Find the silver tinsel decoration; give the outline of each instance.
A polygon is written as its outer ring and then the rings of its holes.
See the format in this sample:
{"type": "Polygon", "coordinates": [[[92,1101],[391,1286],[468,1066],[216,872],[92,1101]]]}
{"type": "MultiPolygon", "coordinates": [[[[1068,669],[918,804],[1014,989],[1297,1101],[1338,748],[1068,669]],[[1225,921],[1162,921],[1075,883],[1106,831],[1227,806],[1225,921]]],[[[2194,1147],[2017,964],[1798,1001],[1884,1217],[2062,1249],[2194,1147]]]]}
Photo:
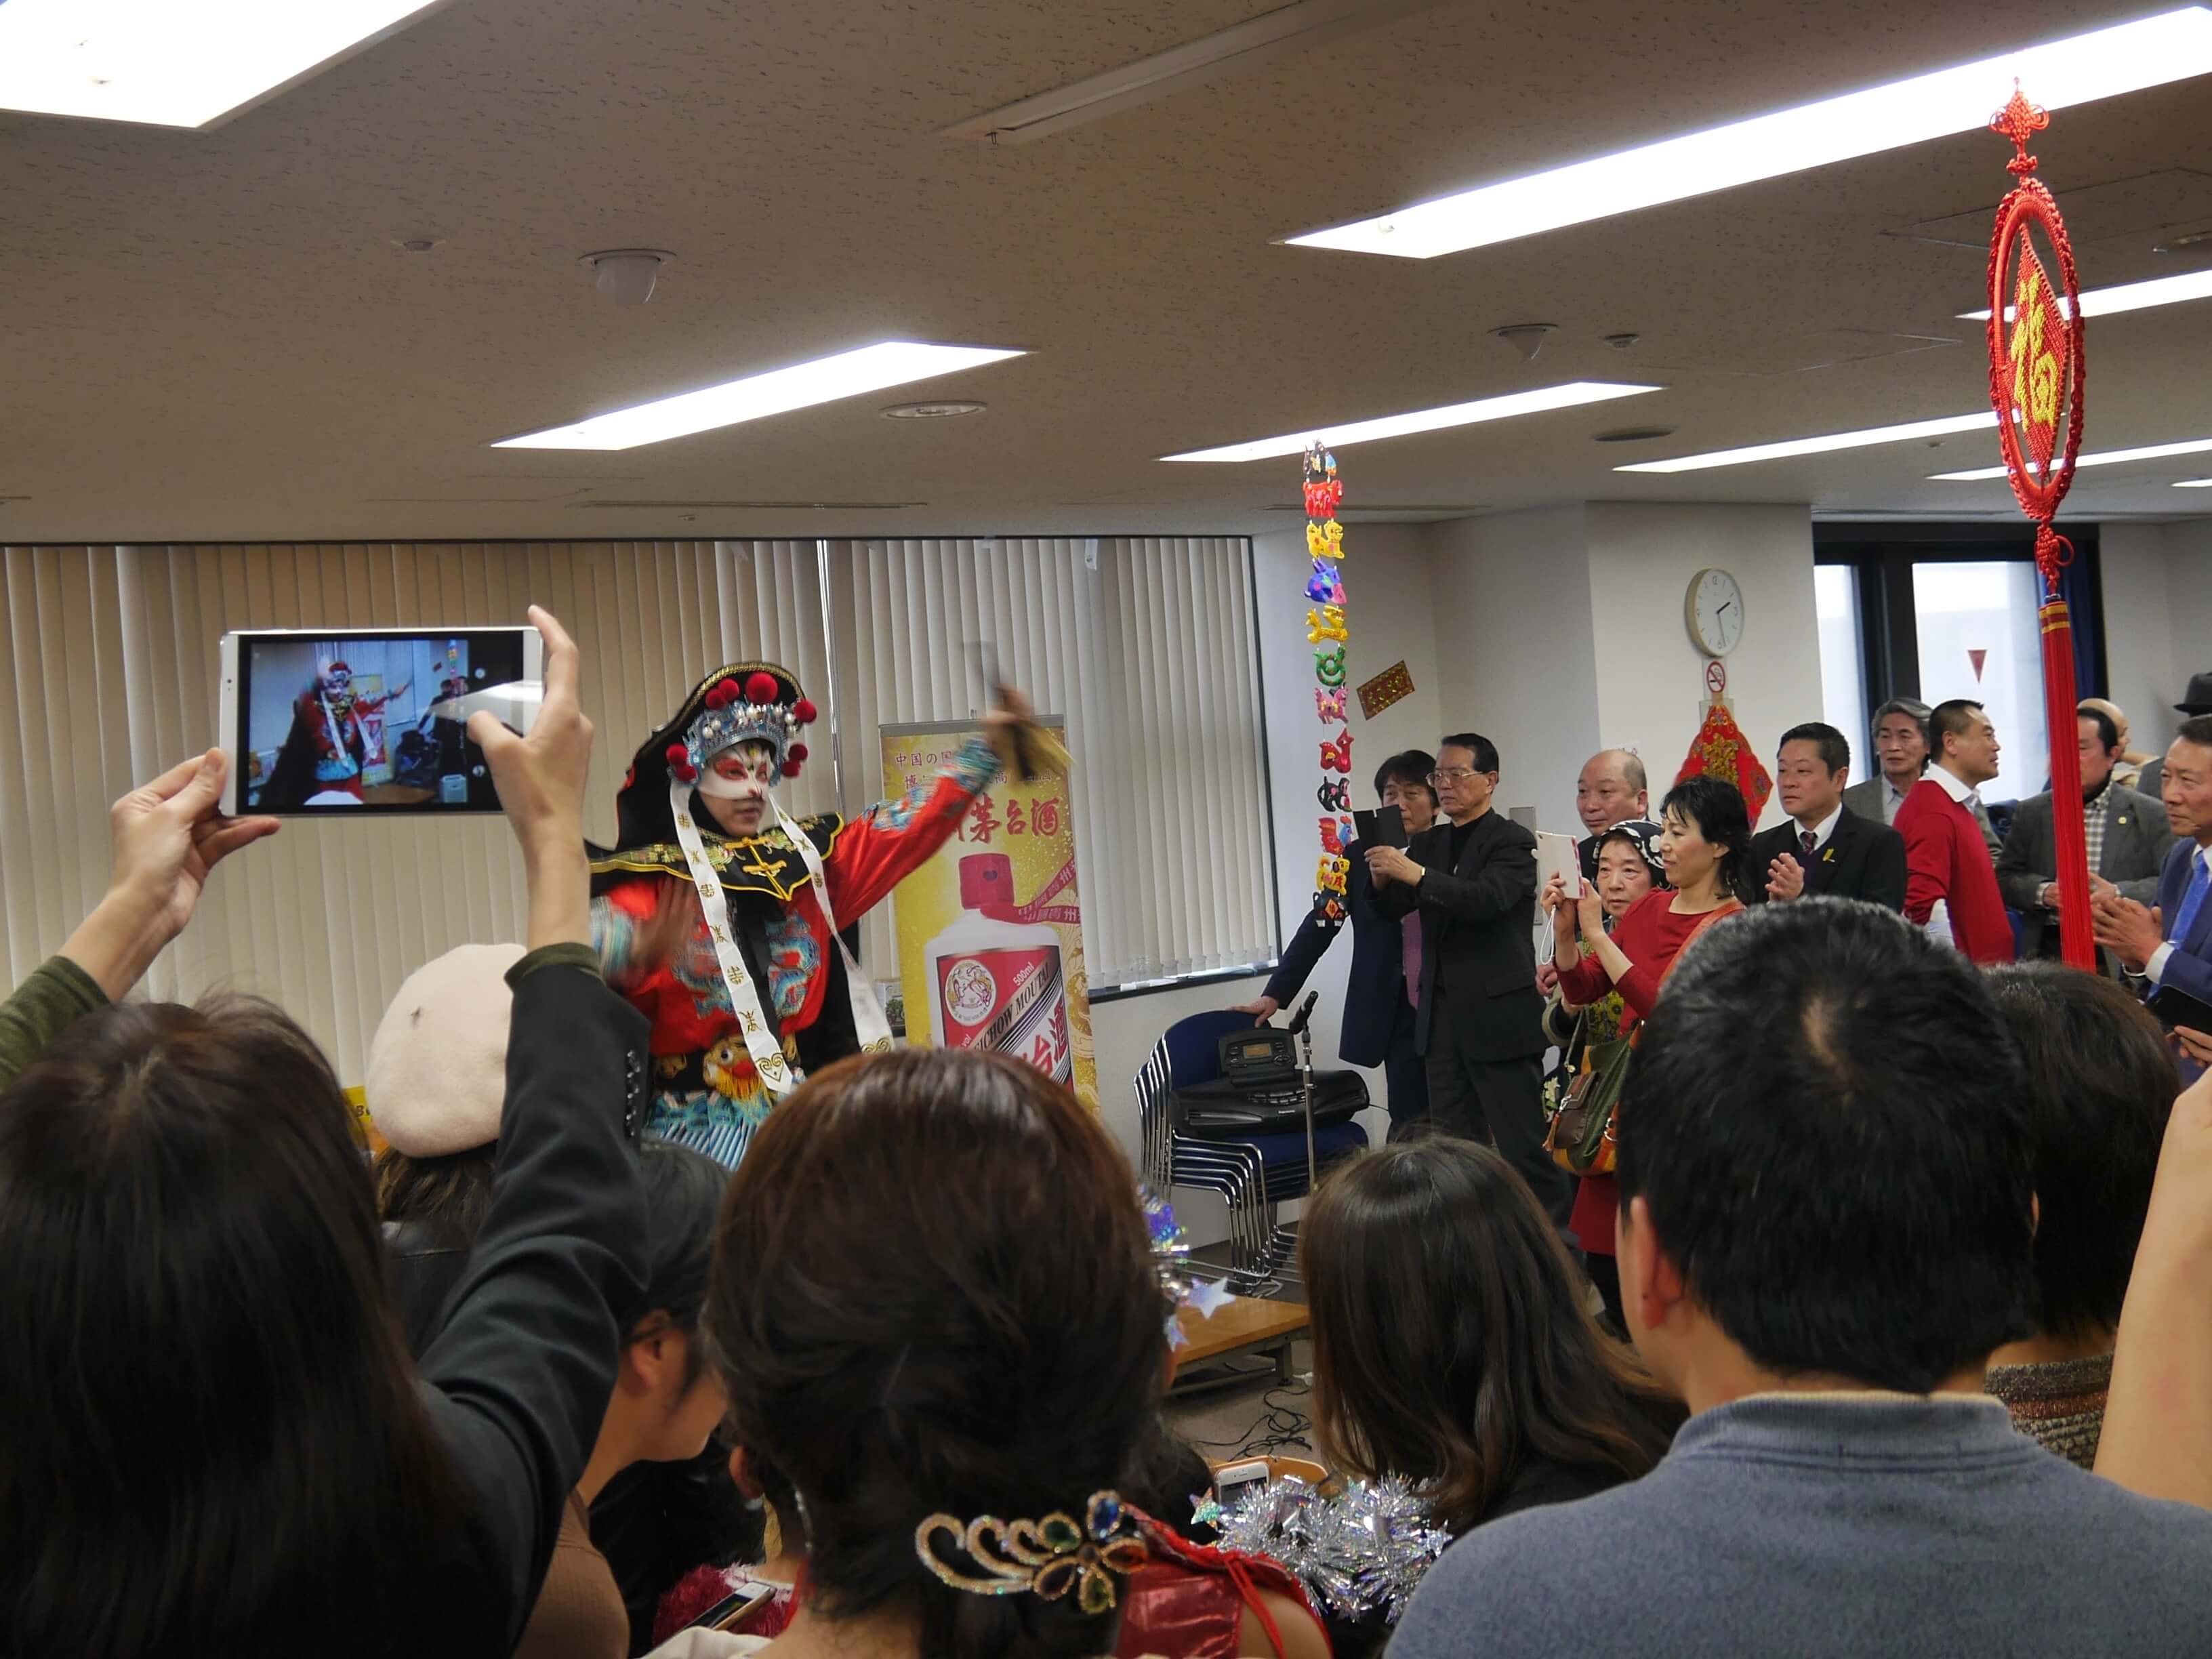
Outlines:
{"type": "Polygon", "coordinates": [[[1299,1579],[1325,1614],[1349,1620],[1365,1620],[1380,1612],[1385,1622],[1395,1626],[1418,1582],[1452,1540],[1448,1531],[1436,1526],[1407,1482],[1394,1477],[1370,1484],[1351,1480],[1332,1498],[1300,1480],[1285,1477],[1249,1490],[1215,1520],[1224,1547],[1272,1558],[1299,1579]]]}

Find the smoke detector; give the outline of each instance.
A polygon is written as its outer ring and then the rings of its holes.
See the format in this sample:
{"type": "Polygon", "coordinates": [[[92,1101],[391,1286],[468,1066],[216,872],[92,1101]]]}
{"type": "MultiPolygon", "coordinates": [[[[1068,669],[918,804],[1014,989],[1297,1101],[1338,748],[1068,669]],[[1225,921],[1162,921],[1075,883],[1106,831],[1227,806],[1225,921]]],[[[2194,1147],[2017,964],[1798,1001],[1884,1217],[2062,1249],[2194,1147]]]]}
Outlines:
{"type": "Polygon", "coordinates": [[[675,261],[675,254],[661,250],[630,248],[603,251],[581,256],[578,263],[593,272],[597,291],[623,306],[641,306],[648,301],[654,291],[659,268],[675,261]]]}
{"type": "Polygon", "coordinates": [[[1537,357],[1548,334],[1557,330],[1558,325],[1551,323],[1525,323],[1498,327],[1490,331],[1492,337],[1504,341],[1514,347],[1523,362],[1532,362],[1537,357]]]}
{"type": "Polygon", "coordinates": [[[933,400],[895,404],[884,407],[879,412],[885,418],[908,419],[933,419],[959,417],[982,412],[988,406],[981,402],[960,400],[933,400]]]}

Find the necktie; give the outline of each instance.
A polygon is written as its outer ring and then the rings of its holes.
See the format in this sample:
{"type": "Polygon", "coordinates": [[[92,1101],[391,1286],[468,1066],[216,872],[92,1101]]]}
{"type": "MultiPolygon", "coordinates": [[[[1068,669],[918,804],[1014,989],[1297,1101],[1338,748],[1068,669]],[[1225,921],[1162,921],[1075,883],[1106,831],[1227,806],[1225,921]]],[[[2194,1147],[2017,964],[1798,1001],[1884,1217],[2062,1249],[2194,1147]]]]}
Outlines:
{"type": "Polygon", "coordinates": [[[1805,856],[1808,860],[1815,850],[1817,844],[1816,834],[1809,830],[1801,832],[1800,838],[1801,847],[1805,856]]]}
{"type": "Polygon", "coordinates": [[[2205,899],[2209,885],[2212,885],[2212,873],[2200,853],[2192,861],[2192,872],[2191,880],[2167,937],[2171,941],[2185,941],[2205,899]]]}
{"type": "Polygon", "coordinates": [[[1422,937],[1419,915],[1414,914],[1404,917],[1401,926],[1401,962],[1408,1004],[1418,1007],[1422,971],[1422,937]]]}

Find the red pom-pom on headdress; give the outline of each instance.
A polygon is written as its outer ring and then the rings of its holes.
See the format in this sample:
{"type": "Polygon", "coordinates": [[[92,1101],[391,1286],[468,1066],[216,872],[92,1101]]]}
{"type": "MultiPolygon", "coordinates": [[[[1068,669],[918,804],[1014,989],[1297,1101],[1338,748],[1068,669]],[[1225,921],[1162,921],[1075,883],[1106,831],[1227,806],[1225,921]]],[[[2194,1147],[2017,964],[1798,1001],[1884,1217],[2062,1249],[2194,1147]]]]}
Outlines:
{"type": "Polygon", "coordinates": [[[808,758],[810,750],[804,743],[792,743],[786,752],[787,764],[803,762],[808,758]]]}
{"type": "Polygon", "coordinates": [[[787,758],[781,769],[781,775],[786,778],[796,778],[799,774],[802,768],[799,760],[787,758]]]}
{"type": "Polygon", "coordinates": [[[793,706],[792,714],[798,722],[803,725],[813,722],[817,717],[817,709],[811,699],[801,697],[793,706]]]}
{"type": "Polygon", "coordinates": [[[747,701],[756,704],[769,704],[776,702],[779,687],[775,677],[763,671],[756,671],[744,682],[744,692],[747,701]]]}

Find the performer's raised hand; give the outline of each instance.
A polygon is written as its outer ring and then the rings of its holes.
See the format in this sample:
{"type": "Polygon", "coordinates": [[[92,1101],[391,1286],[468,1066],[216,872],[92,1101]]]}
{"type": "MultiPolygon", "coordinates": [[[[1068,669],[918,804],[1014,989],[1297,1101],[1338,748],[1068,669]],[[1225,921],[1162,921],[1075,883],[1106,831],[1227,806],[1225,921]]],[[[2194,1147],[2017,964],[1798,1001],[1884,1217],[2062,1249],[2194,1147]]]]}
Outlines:
{"type": "Polygon", "coordinates": [[[1021,739],[1026,729],[1034,726],[1036,712],[1024,693],[1010,686],[995,687],[996,704],[984,714],[982,723],[984,736],[1006,770],[1018,775],[1023,757],[1021,739]]]}
{"type": "Polygon", "coordinates": [[[528,944],[533,949],[553,943],[589,943],[588,877],[583,837],[584,799],[593,731],[580,704],[580,654],[573,640],[548,611],[532,605],[527,616],[544,641],[544,687],[540,709],[527,737],[517,735],[487,711],[479,710],[468,720],[468,735],[483,750],[502,806],[523,852],[530,896],[528,944]]]}
{"type": "Polygon", "coordinates": [[[109,891],[64,945],[63,953],[88,974],[112,1000],[120,1000],[156,956],[191,921],[215,864],[236,849],[278,830],[278,821],[269,817],[225,817],[218,810],[229,761],[221,750],[211,750],[185,761],[118,800],[111,809],[112,861],[109,891]]]}

